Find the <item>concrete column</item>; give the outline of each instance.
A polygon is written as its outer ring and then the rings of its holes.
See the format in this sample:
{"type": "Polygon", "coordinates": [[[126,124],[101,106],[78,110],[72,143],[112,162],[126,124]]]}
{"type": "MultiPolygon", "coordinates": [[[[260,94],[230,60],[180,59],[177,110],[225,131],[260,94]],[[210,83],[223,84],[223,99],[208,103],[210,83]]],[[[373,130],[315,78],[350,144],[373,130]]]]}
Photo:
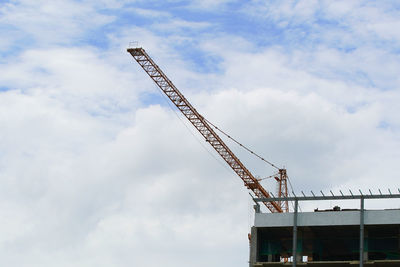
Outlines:
{"type": "Polygon", "coordinates": [[[298,260],[297,253],[297,224],[298,206],[298,201],[296,198],[294,207],[293,226],[293,243],[292,247],[293,249],[292,253],[293,257],[293,261],[292,266],[296,266],[297,260],[298,260]]]}
{"type": "Polygon", "coordinates": [[[398,229],[399,233],[398,231],[398,248],[400,252],[400,226],[398,229]]]}
{"type": "Polygon", "coordinates": [[[249,266],[252,267],[254,266],[258,259],[258,242],[257,229],[254,225],[251,229],[250,248],[250,253],[249,266]]]}
{"type": "MultiPolygon", "coordinates": [[[[366,228],[365,230],[365,225],[364,228],[364,244],[365,242],[366,239],[367,241],[367,248],[365,248],[365,244],[364,247],[364,250],[367,249],[368,250],[369,246],[368,230],[366,228]]],[[[366,251],[365,250],[363,254],[363,259],[364,261],[368,261],[368,251],[366,251]]]]}
{"type": "Polygon", "coordinates": [[[303,262],[302,244],[303,243],[298,241],[300,240],[301,242],[303,238],[303,234],[301,230],[297,229],[297,237],[296,254],[296,259],[297,263],[302,262],[303,262]]]}

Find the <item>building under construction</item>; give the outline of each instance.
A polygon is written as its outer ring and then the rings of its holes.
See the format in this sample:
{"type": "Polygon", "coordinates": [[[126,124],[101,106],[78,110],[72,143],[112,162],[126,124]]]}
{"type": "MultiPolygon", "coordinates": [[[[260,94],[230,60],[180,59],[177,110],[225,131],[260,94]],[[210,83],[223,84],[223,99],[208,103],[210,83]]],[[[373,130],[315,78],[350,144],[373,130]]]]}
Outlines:
{"type": "MultiPolygon", "coordinates": [[[[374,210],[364,210],[364,199],[400,198],[400,194],[391,194],[369,194],[332,196],[310,196],[278,198],[274,198],[275,201],[290,200],[295,202],[294,212],[286,213],[261,213],[259,206],[255,204],[255,221],[251,231],[250,250],[250,267],[297,266],[376,266],[382,267],[389,266],[400,266],[400,209],[374,210]],[[359,209],[341,209],[337,206],[330,210],[316,210],[312,212],[298,212],[298,201],[325,200],[334,200],[359,199],[361,204],[359,209]]],[[[255,199],[257,204],[261,199],[255,199]]]]}

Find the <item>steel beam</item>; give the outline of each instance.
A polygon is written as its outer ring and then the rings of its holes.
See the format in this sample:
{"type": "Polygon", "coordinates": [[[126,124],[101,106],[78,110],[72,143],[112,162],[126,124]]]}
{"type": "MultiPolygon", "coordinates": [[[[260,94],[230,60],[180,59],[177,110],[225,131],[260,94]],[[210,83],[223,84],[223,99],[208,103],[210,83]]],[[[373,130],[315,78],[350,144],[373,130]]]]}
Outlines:
{"type": "Polygon", "coordinates": [[[364,199],[379,199],[396,198],[400,198],[400,194],[379,194],[375,195],[342,195],[332,196],[328,195],[322,196],[302,196],[284,197],[262,198],[254,198],[254,201],[258,202],[273,201],[296,201],[296,200],[300,201],[321,200],[344,200],[359,199],[363,198],[364,199]]]}

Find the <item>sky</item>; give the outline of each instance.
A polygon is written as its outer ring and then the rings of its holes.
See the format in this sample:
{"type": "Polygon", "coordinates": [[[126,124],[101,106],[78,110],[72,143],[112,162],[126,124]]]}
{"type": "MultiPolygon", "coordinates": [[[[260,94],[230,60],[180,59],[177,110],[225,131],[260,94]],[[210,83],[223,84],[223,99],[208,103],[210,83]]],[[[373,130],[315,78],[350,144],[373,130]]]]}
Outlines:
{"type": "MultiPolygon", "coordinates": [[[[400,147],[400,4],[396,1],[302,1],[168,0],[164,1],[96,0],[0,0],[0,265],[9,267],[157,266],[173,267],[194,266],[248,266],[248,234],[252,222],[252,200],[243,184],[176,109],[172,108],[151,80],[127,52],[130,42],[138,42],[203,116],[239,141],[278,166],[286,167],[294,191],[298,194],[331,190],[335,193],[371,189],[373,193],[398,190],[400,147]]],[[[255,176],[266,177],[274,173],[273,169],[226,139],[231,148],[255,176]]],[[[399,201],[366,202],[366,208],[400,208],[399,201]]],[[[303,211],[319,208],[331,208],[338,202],[329,201],[322,203],[303,203],[303,211]]],[[[277,186],[267,178],[262,184],[271,192],[275,192],[277,186]]],[[[356,209],[358,203],[340,203],[356,209]]]]}

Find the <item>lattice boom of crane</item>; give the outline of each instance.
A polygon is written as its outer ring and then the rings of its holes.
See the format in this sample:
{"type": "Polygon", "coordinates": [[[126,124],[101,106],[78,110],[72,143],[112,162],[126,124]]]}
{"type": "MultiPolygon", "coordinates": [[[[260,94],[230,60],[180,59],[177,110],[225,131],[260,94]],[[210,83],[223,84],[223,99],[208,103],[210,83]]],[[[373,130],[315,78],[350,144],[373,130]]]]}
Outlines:
{"type": "MultiPolygon", "coordinates": [[[[253,191],[258,198],[270,198],[268,191],[263,188],[259,182],[242,163],[216,133],[206,121],[196,110],[154,62],[143,48],[129,48],[128,51],[144,70],[164,93],[193,125],[205,139],[227,163],[242,180],[247,188],[253,191]]],[[[273,201],[263,202],[271,212],[283,212],[281,204],[273,201]]]]}

